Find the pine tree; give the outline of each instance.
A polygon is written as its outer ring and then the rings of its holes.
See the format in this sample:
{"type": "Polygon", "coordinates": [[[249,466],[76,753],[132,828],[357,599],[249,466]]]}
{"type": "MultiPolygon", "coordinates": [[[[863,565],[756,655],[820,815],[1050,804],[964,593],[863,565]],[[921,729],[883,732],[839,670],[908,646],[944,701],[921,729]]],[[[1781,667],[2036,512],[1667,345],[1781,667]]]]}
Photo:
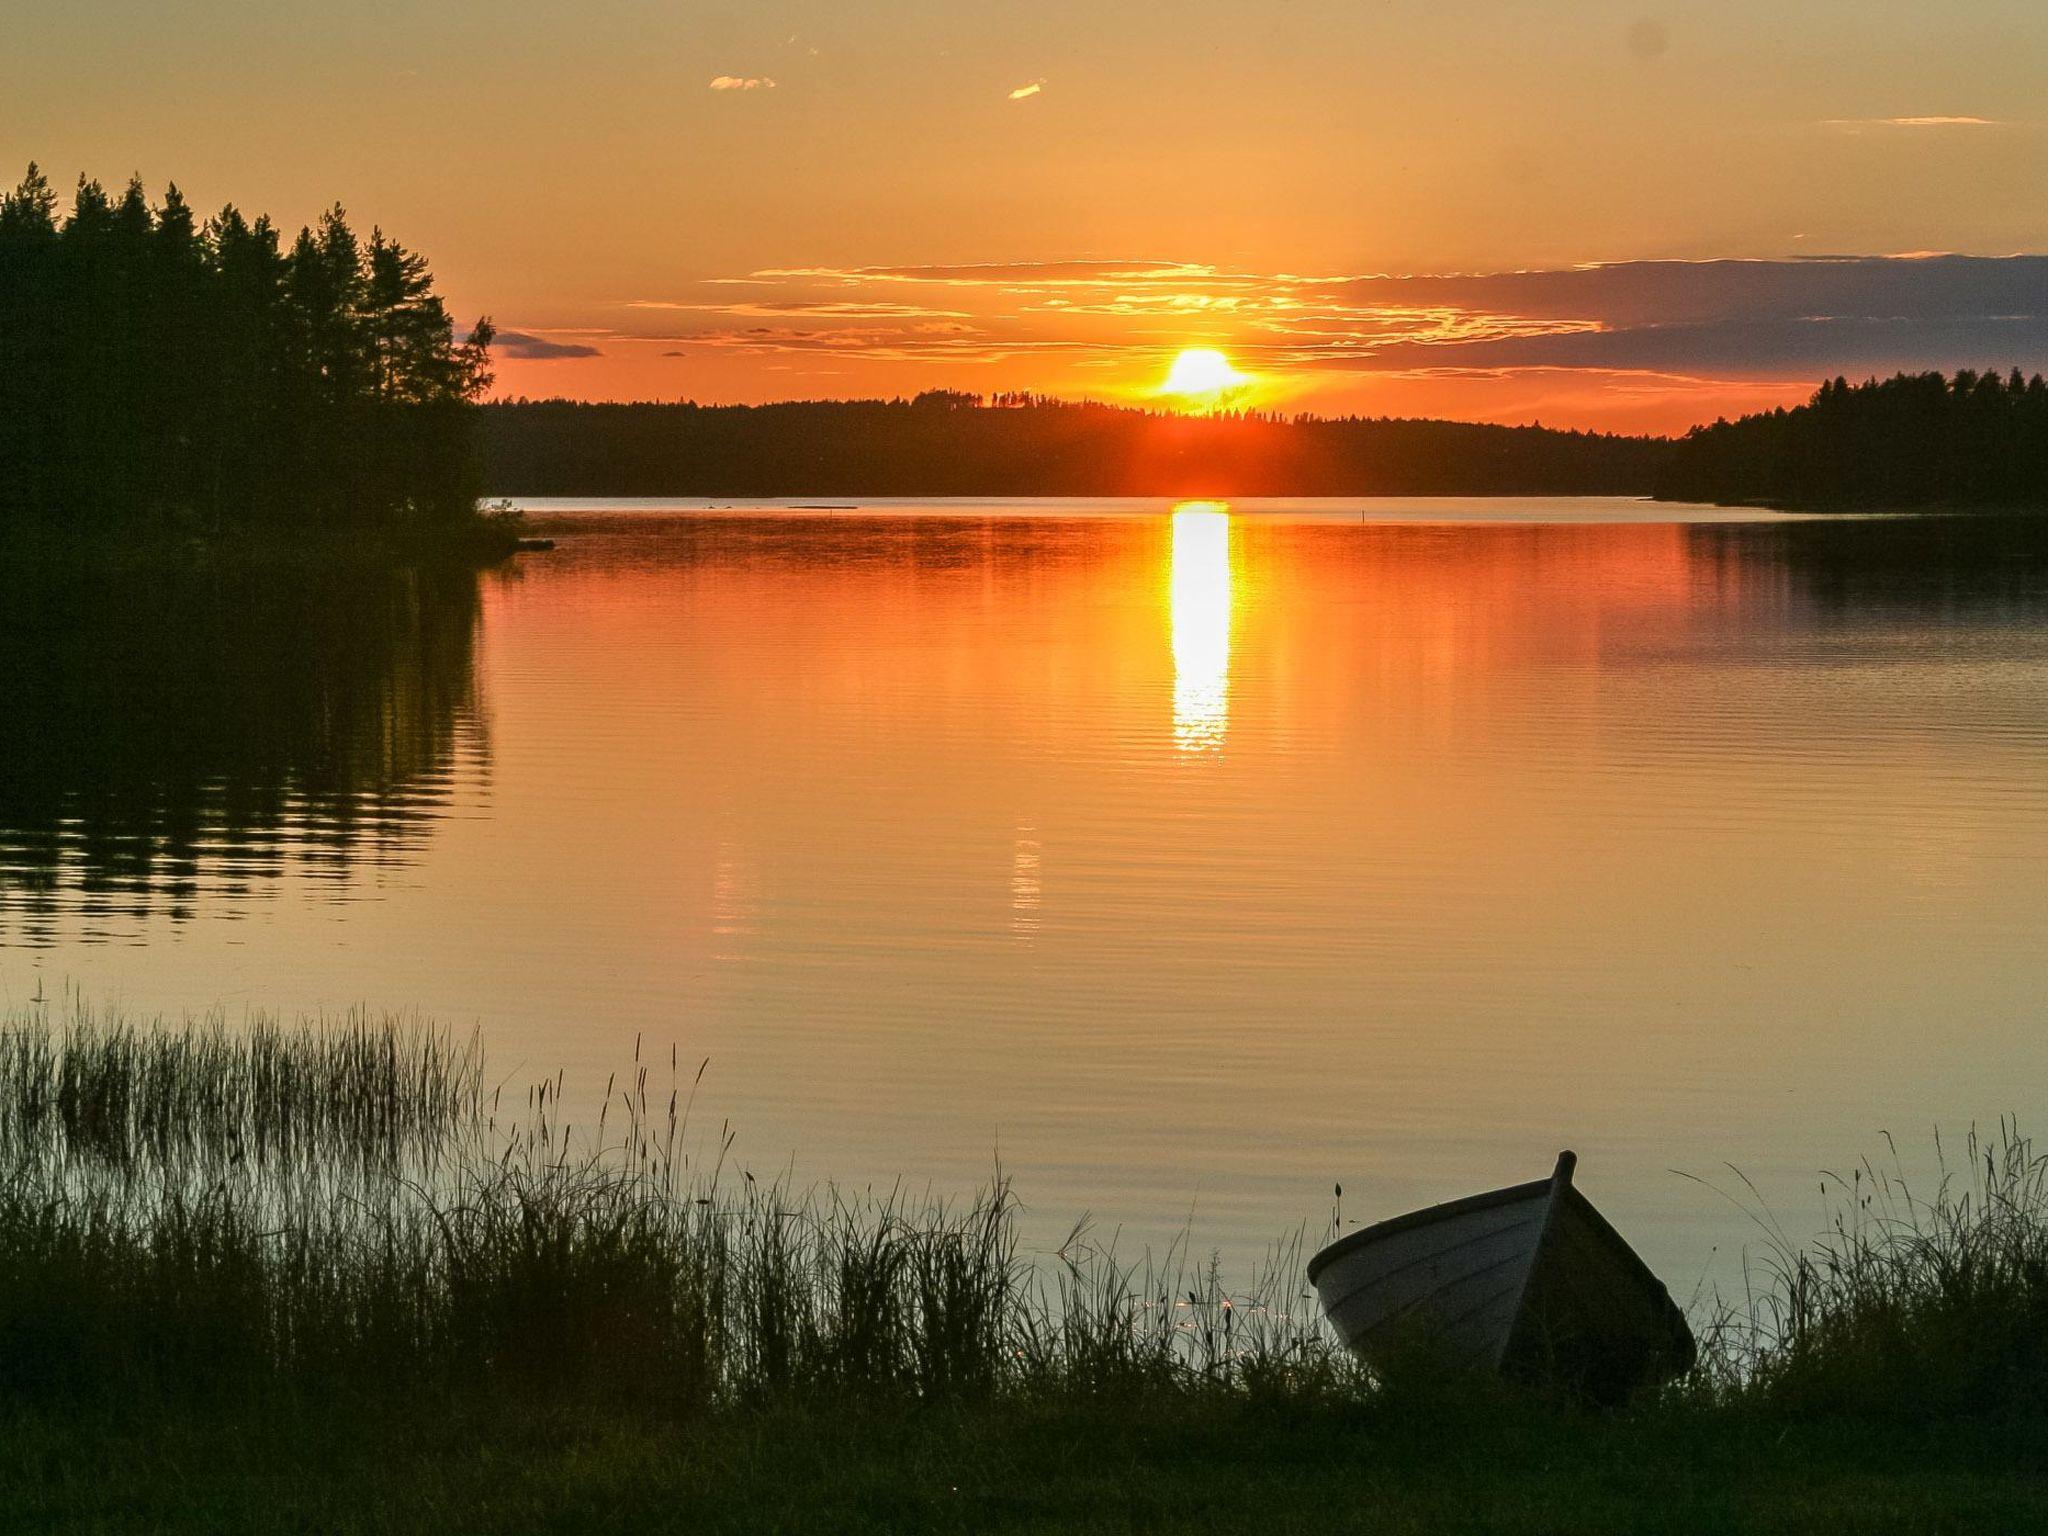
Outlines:
{"type": "Polygon", "coordinates": [[[337,205],[283,251],[275,226],[229,206],[202,227],[176,185],[154,209],[138,179],[113,200],[98,182],[81,177],[67,216],[35,165],[0,206],[0,516],[32,517],[46,526],[103,527],[127,521],[195,518],[210,524],[311,519],[341,526],[470,513],[478,485],[471,404],[490,383],[487,321],[459,344],[424,258],[377,232],[365,248],[337,205]]]}

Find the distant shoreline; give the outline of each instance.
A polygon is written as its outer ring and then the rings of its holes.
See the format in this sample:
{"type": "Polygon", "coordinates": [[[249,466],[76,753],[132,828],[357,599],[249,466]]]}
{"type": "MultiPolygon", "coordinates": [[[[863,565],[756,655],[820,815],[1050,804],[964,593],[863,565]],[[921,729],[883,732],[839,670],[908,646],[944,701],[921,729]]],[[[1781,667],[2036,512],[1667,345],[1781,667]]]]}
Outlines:
{"type": "Polygon", "coordinates": [[[1966,371],[1822,385],[1808,405],[1719,422],[1674,439],[1423,419],[1294,416],[1232,411],[1190,415],[1101,404],[930,391],[909,399],[783,402],[757,406],[502,399],[475,406],[485,485],[494,496],[777,498],[818,502],[873,497],[1109,497],[1622,496],[1801,512],[2043,511],[2048,499],[2048,382],[1966,371]]]}
{"type": "Polygon", "coordinates": [[[494,496],[692,496],[829,501],[868,497],[1032,496],[1597,495],[1647,495],[1655,486],[1655,457],[1664,440],[1443,421],[1313,418],[1230,412],[1196,416],[1039,399],[985,403],[977,397],[931,392],[909,400],[793,402],[762,406],[582,403],[564,400],[492,402],[477,407],[486,488],[494,496]]]}

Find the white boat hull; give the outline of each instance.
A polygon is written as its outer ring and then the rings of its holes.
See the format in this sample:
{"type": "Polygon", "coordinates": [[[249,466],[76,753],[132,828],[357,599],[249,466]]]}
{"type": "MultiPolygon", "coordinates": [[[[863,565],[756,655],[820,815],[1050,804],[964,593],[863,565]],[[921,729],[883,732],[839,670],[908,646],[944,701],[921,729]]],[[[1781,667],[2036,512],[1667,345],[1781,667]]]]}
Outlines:
{"type": "Polygon", "coordinates": [[[1566,1153],[1552,1178],[1506,1188],[1398,1217],[1337,1240],[1312,1259],[1308,1274],[1339,1337],[1370,1361],[1382,1364],[1409,1340],[1449,1350],[1490,1371],[1571,1382],[1596,1400],[1617,1400],[1645,1382],[1674,1375],[1691,1364],[1695,1351],[1689,1327],[1661,1284],[1569,1180],[1576,1160],[1566,1153]]]}

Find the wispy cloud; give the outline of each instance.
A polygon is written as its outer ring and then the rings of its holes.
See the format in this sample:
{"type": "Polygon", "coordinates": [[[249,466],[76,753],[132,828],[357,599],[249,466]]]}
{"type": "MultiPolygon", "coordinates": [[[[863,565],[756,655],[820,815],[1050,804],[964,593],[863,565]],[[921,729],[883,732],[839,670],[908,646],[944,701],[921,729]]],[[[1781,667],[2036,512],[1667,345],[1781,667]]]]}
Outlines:
{"type": "Polygon", "coordinates": [[[557,342],[532,333],[502,329],[496,335],[494,345],[500,356],[529,361],[548,361],[603,356],[601,348],[581,343],[557,342]]]}
{"type": "MultiPolygon", "coordinates": [[[[837,267],[768,268],[737,277],[710,280],[730,284],[776,284],[804,280],[853,286],[872,283],[905,283],[967,287],[1059,288],[1084,283],[1147,283],[1178,280],[1229,281],[1232,276],[1206,264],[1151,261],[1060,260],[1056,261],[837,267]]],[[[1265,281],[1244,274],[1247,281],[1265,281]]]]}
{"type": "Polygon", "coordinates": [[[956,363],[983,364],[1024,356],[1071,352],[1113,354],[1117,349],[1097,344],[1037,338],[990,338],[969,324],[933,323],[909,327],[870,326],[833,328],[759,327],[702,331],[683,337],[651,337],[643,339],[687,343],[664,352],[662,356],[689,356],[691,348],[762,355],[799,355],[851,357],[870,362],[956,363]]]}
{"type": "Polygon", "coordinates": [[[1850,132],[1880,131],[1890,129],[1937,129],[2002,127],[2011,125],[2000,120],[1968,115],[1925,115],[1917,116],[1830,119],[1822,120],[1821,126],[1839,131],[1850,132]]]}
{"type": "Polygon", "coordinates": [[[2048,255],[1995,258],[1937,255],[1638,262],[1495,273],[1311,275],[1251,272],[1198,263],[1128,259],[769,269],[706,282],[703,299],[644,301],[636,307],[676,314],[678,332],[649,340],[760,353],[820,354],[939,365],[1044,355],[1070,366],[1136,359],[1194,344],[1222,346],[1244,368],[1274,376],[1344,373],[1396,378],[1440,369],[1620,372],[1681,378],[1801,378],[1824,372],[1966,365],[2048,366],[2048,255]],[[755,290],[742,298],[716,298],[735,284],[755,290]],[[740,319],[788,322],[741,327],[740,319]]]}
{"type": "Polygon", "coordinates": [[[837,319],[883,319],[970,318],[964,311],[882,301],[751,300],[729,303],[674,300],[643,299],[630,301],[629,307],[639,309],[723,314],[733,316],[807,316],[837,319]]]}
{"type": "Polygon", "coordinates": [[[747,77],[728,75],[718,75],[709,82],[709,89],[713,91],[752,91],[776,88],[776,81],[767,77],[747,77]]]}
{"type": "Polygon", "coordinates": [[[1041,78],[1011,90],[1006,94],[1009,101],[1021,101],[1040,95],[1046,82],[1041,78]]]}

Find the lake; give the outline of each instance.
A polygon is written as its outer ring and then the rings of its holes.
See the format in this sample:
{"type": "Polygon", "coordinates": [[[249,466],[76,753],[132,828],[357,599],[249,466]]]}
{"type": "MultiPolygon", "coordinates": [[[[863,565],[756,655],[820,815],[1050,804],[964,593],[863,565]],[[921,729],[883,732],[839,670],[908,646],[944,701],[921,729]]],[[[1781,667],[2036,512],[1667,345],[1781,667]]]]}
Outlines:
{"type": "Polygon", "coordinates": [[[830,509],[636,502],[531,504],[558,548],[490,573],[7,572],[10,745],[0,765],[0,993],[9,1004],[68,993],[135,1012],[408,1010],[485,1035],[495,1075],[516,1084],[557,1070],[584,1106],[642,1053],[702,1077],[692,1124],[758,1175],[967,1191],[1000,1159],[1028,1206],[1030,1242],[1051,1245],[1085,1211],[1131,1254],[1181,1233],[1239,1266],[1298,1224],[1323,1233],[1340,1179],[1347,1222],[1547,1172],[1560,1146],[1580,1152],[1580,1181],[1683,1298],[1760,1233],[1722,1194],[1747,1174],[1795,1237],[1819,1224],[1818,1171],[1884,1152],[1886,1131],[1924,1176],[1933,1138],[2048,1105],[2048,548],[2015,527],[1922,519],[1815,520],[1626,501],[886,504],[830,509]]]}

